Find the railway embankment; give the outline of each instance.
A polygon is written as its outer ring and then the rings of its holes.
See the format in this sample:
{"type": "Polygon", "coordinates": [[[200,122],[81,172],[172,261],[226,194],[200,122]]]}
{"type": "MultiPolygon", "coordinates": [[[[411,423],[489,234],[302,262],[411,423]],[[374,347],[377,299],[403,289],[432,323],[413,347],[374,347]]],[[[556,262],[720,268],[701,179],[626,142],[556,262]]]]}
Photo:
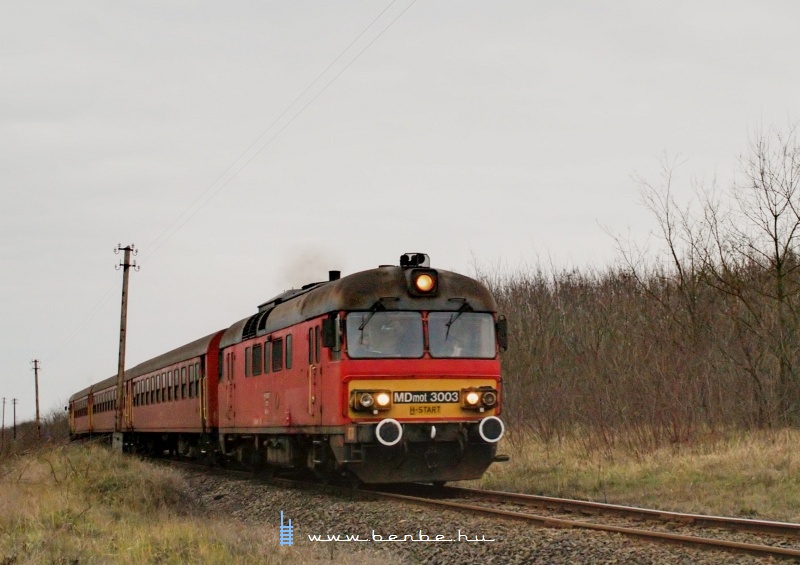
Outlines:
{"type": "MultiPolygon", "coordinates": [[[[667,548],[610,535],[532,527],[449,512],[424,510],[397,503],[372,501],[285,489],[267,484],[181,471],[113,453],[101,446],[89,444],[73,445],[52,437],[39,443],[28,441],[24,450],[10,451],[0,462],[0,563],[300,563],[366,563],[447,562],[453,558],[468,563],[474,558],[504,562],[572,562],[575,558],[624,562],[672,560],[695,563],[714,562],[721,554],[683,548],[667,548]],[[488,540],[441,543],[422,540],[388,541],[390,535],[449,536],[488,540]],[[284,512],[285,525],[292,521],[293,546],[281,546],[280,511],[284,512]],[[339,536],[360,535],[368,541],[349,541],[339,536]]],[[[732,434],[703,442],[640,454],[623,449],[598,453],[579,441],[543,444],[532,438],[511,437],[501,450],[513,456],[509,463],[494,465],[479,487],[579,498],[669,510],[798,522],[799,462],[792,448],[800,439],[798,431],[783,432],[732,434]]]]}
{"type": "MultiPolygon", "coordinates": [[[[151,563],[177,564],[196,563],[254,563],[262,564],[327,562],[322,548],[281,546],[278,529],[245,523],[208,508],[178,471],[132,457],[119,455],[102,446],[89,444],[69,445],[64,442],[45,442],[38,445],[29,444],[27,450],[4,457],[0,462],[0,562],[4,565],[28,564],[151,563]]],[[[343,561],[354,565],[372,562],[363,554],[343,561]]]]}

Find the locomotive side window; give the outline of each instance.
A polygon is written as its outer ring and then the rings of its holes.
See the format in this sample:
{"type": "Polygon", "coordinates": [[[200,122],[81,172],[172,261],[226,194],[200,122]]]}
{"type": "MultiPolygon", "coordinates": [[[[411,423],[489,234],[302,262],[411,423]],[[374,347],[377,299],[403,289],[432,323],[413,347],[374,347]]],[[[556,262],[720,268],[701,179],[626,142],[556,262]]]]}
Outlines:
{"type": "Polygon", "coordinates": [[[247,347],[245,350],[245,377],[247,377],[251,376],[251,348],[247,347]]]}
{"type": "Polygon", "coordinates": [[[256,344],[253,346],[252,357],[252,372],[253,376],[259,376],[262,372],[262,348],[261,344],[256,344]]]}
{"type": "Polygon", "coordinates": [[[288,334],[285,339],[286,345],[286,354],[285,365],[287,369],[291,369],[292,367],[293,350],[292,349],[292,335],[288,334]]]}
{"type": "Polygon", "coordinates": [[[422,319],[422,315],[418,312],[399,311],[389,312],[381,311],[373,312],[350,312],[346,318],[346,333],[348,353],[351,358],[422,358],[424,348],[422,319]]]}
{"type": "Polygon", "coordinates": [[[438,358],[471,358],[492,359],[496,355],[494,321],[490,313],[458,312],[431,312],[428,316],[429,347],[431,356],[438,358]]]}
{"type": "Polygon", "coordinates": [[[309,365],[314,363],[313,353],[314,349],[314,329],[309,327],[308,340],[308,361],[309,365]]]}
{"type": "Polygon", "coordinates": [[[283,367],[283,341],[281,337],[272,341],[272,355],[271,364],[273,372],[281,371],[283,367]]]}
{"type": "Polygon", "coordinates": [[[266,374],[270,372],[271,360],[271,352],[270,341],[265,341],[263,347],[264,353],[264,357],[263,372],[266,374]]]}

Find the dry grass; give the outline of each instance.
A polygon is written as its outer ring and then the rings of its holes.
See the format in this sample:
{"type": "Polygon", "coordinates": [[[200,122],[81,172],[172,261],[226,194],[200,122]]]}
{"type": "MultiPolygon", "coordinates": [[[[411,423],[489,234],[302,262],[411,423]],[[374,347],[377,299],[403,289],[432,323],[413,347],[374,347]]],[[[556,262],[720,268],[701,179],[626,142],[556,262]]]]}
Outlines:
{"type": "MultiPolygon", "coordinates": [[[[129,457],[121,457],[102,447],[72,445],[48,449],[0,461],[0,564],[49,563],[161,563],[165,564],[208,563],[244,564],[315,563],[329,562],[328,555],[314,547],[280,547],[276,529],[243,524],[225,517],[212,517],[193,500],[180,476],[172,470],[153,466],[129,457]]],[[[362,554],[347,557],[346,562],[353,565],[370,562],[375,557],[362,554]]]]}
{"type": "Polygon", "coordinates": [[[546,444],[530,437],[518,438],[504,445],[502,451],[512,455],[511,462],[493,465],[480,483],[480,487],[660,508],[670,510],[793,521],[800,522],[800,455],[797,448],[800,443],[800,430],[783,430],[770,432],[733,433],[723,437],[710,437],[691,445],[680,445],[641,454],[619,448],[603,451],[586,449],[586,442],[571,440],[546,444]]]}

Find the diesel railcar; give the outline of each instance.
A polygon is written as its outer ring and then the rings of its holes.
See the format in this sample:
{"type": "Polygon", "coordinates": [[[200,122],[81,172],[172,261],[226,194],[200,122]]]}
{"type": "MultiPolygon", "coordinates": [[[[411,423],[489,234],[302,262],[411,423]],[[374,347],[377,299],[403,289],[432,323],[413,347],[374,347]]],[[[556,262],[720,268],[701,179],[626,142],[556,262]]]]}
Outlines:
{"type": "MultiPolygon", "coordinates": [[[[125,449],[155,453],[238,461],[249,466],[273,469],[306,467],[321,475],[350,475],[365,483],[438,482],[479,478],[493,461],[506,459],[495,451],[505,429],[500,417],[502,398],[499,352],[506,347],[506,324],[486,286],[471,278],[430,266],[427,254],[403,254],[399,266],[384,266],[343,277],[332,271],[328,280],[283,293],[260,305],[257,312],[221,330],[125,371],[122,404],[122,424],[125,449]]],[[[72,395],[69,406],[71,432],[75,439],[114,432],[116,375],[72,395]]]]}

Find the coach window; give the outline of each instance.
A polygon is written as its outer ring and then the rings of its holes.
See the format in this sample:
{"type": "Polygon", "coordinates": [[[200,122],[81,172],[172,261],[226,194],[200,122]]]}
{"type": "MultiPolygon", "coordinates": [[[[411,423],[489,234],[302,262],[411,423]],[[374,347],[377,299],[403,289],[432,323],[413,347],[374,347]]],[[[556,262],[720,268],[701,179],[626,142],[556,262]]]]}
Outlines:
{"type": "Polygon", "coordinates": [[[256,344],[253,346],[252,357],[252,372],[253,376],[259,376],[262,372],[262,348],[261,344],[256,344]]]}
{"type": "Polygon", "coordinates": [[[286,361],[285,365],[287,369],[291,369],[292,367],[293,350],[292,349],[292,335],[288,334],[286,337],[286,361]]]}
{"type": "Polygon", "coordinates": [[[169,371],[165,374],[167,374],[167,393],[166,395],[167,401],[172,401],[172,375],[171,371],[169,371]]]}
{"type": "Polygon", "coordinates": [[[283,358],[283,341],[281,337],[272,341],[272,371],[274,372],[282,370],[283,358]]]}
{"type": "Polygon", "coordinates": [[[162,393],[162,402],[166,402],[168,399],[167,394],[168,390],[167,375],[166,373],[162,373],[161,375],[162,393]]]}
{"type": "MultiPolygon", "coordinates": [[[[194,380],[194,367],[190,364],[188,374],[188,378],[189,398],[194,398],[193,382],[194,380]]],[[[182,367],[181,372],[182,376],[186,374],[186,367],[182,367]]]]}
{"type": "Polygon", "coordinates": [[[251,350],[248,346],[245,350],[245,377],[247,377],[251,376],[251,350]]]}
{"type": "Polygon", "coordinates": [[[196,396],[200,397],[200,388],[199,390],[201,376],[201,372],[200,363],[195,363],[195,390],[196,396]]]}
{"type": "Polygon", "coordinates": [[[173,375],[173,396],[176,401],[180,399],[179,395],[180,389],[180,382],[179,371],[175,368],[173,375]]]}
{"type": "MultiPolygon", "coordinates": [[[[184,372],[181,376],[181,398],[183,399],[187,398],[187,389],[186,391],[187,385],[186,375],[184,372]]],[[[176,375],[179,369],[176,369],[176,375]]]]}

